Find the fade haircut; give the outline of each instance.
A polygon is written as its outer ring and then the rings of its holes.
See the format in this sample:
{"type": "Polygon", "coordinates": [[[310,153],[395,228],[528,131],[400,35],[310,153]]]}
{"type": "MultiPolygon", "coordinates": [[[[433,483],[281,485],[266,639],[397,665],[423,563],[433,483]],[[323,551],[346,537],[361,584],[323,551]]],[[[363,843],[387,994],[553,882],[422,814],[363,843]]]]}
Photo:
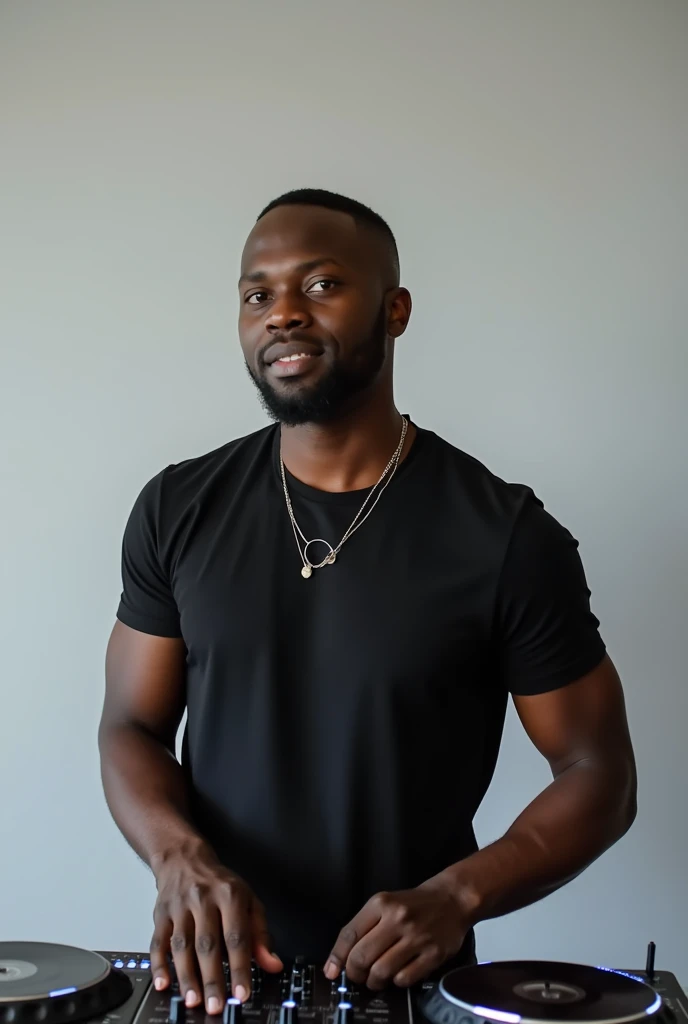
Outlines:
{"type": "Polygon", "coordinates": [[[295,205],[304,205],[315,206],[349,214],[357,222],[373,228],[383,237],[397,282],[400,274],[400,262],[395,238],[387,222],[370,208],[357,201],[336,193],[319,189],[298,189],[286,193],[270,202],[261,212],[256,220],[259,221],[272,210],[280,206],[295,205]]]}

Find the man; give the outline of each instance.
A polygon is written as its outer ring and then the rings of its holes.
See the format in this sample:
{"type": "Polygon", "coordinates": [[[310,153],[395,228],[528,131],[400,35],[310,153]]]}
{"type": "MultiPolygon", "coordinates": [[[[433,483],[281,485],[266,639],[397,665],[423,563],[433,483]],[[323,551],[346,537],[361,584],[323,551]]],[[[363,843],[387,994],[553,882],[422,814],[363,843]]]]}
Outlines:
{"type": "Polygon", "coordinates": [[[627,830],[635,815],[635,771],[620,682],[600,638],[575,542],[525,486],[507,485],[474,460],[396,411],[392,379],[395,344],[408,326],[412,299],[400,285],[397,249],[389,226],[365,206],[327,192],[304,191],[281,197],[262,213],[246,242],[241,266],[239,335],[248,370],[275,425],[157,474],[143,489],[131,513],[123,543],[123,593],[107,656],[107,686],[100,735],[104,789],[118,826],[155,875],[158,889],[151,957],[156,987],[169,985],[169,950],[187,1003],[218,1013],[225,997],[222,959],[228,957],[233,994],[244,1001],[251,991],[250,957],[270,972],[298,953],[322,963],[328,978],[345,968],[353,981],[376,989],[388,983],[407,986],[450,965],[474,961],[473,925],[538,900],[578,874],[627,830]],[[509,693],[530,739],[551,765],[553,780],[496,843],[478,851],[471,823],[493,775],[509,693]],[[175,734],[187,709],[182,765],[174,757],[175,734]]]}

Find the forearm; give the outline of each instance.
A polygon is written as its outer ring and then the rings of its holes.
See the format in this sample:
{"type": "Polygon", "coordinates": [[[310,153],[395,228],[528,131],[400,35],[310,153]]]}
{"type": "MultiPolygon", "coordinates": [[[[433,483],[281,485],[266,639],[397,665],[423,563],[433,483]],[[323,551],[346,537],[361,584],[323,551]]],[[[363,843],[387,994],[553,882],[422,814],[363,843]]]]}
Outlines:
{"type": "Polygon", "coordinates": [[[635,771],[632,759],[607,763],[586,759],[573,764],[559,775],[522,813],[502,838],[446,870],[443,874],[473,923],[505,914],[535,902],[563,885],[582,871],[626,832],[635,817],[635,771]]]}
{"type": "Polygon", "coordinates": [[[154,871],[171,853],[206,851],[207,845],[193,825],[189,810],[188,786],[179,762],[165,745],[144,729],[130,723],[101,725],[99,740],[101,759],[101,772],[106,799],[114,820],[133,849],[154,871]]]}

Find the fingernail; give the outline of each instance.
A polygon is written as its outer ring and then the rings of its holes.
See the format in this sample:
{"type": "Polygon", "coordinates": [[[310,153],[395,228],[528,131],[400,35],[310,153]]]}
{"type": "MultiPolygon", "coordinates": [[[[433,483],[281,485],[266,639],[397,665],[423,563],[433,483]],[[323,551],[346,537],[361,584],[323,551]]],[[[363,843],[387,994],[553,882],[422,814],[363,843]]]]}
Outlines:
{"type": "Polygon", "coordinates": [[[166,982],[164,976],[157,976],[154,981],[154,986],[156,990],[161,991],[165,986],[166,982]]]}
{"type": "Polygon", "coordinates": [[[330,960],[326,964],[324,973],[327,978],[333,981],[337,976],[339,972],[338,968],[334,961],[330,960]]]}
{"type": "Polygon", "coordinates": [[[242,1003],[246,998],[247,994],[246,989],[241,985],[237,985],[235,989],[235,997],[239,999],[242,1003]]]}
{"type": "Polygon", "coordinates": [[[189,990],[186,994],[185,1001],[186,1006],[190,1007],[194,1006],[197,1002],[198,998],[196,994],[193,990],[189,990]]]}
{"type": "Polygon", "coordinates": [[[221,1007],[220,999],[215,996],[211,996],[208,1000],[208,1013],[215,1013],[220,1011],[221,1007]]]}

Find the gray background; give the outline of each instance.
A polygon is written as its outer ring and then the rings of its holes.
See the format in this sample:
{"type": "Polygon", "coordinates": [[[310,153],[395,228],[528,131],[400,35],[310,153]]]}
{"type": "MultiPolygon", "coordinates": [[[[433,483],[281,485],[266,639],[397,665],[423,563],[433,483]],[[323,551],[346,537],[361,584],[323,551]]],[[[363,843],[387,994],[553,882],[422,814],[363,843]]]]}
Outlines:
{"type": "MultiPolygon", "coordinates": [[[[119,544],[126,516],[140,486],[166,463],[202,453],[264,423],[240,359],[235,329],[237,256],[259,207],[289,187],[320,186],[344,191],[378,208],[397,232],[405,277],[416,302],[411,328],[399,346],[398,391],[401,406],[506,477],[532,484],[551,510],[578,536],[605,636],[624,680],[640,772],[640,814],[630,835],[582,878],[538,906],[480,928],[481,957],[545,956],[638,967],[648,938],[658,941],[660,963],[688,982],[686,590],[686,353],[688,4],[669,0],[582,0],[294,2],[4,2],[0,8],[1,256],[0,284],[2,460],[0,937],[63,941],[98,947],[146,945],[150,935],[153,883],[111,824],[100,793],[95,734],[103,686],[103,656],[119,593],[119,544]]],[[[496,837],[549,777],[511,717],[495,782],[478,820],[481,841],[496,837]]]]}

